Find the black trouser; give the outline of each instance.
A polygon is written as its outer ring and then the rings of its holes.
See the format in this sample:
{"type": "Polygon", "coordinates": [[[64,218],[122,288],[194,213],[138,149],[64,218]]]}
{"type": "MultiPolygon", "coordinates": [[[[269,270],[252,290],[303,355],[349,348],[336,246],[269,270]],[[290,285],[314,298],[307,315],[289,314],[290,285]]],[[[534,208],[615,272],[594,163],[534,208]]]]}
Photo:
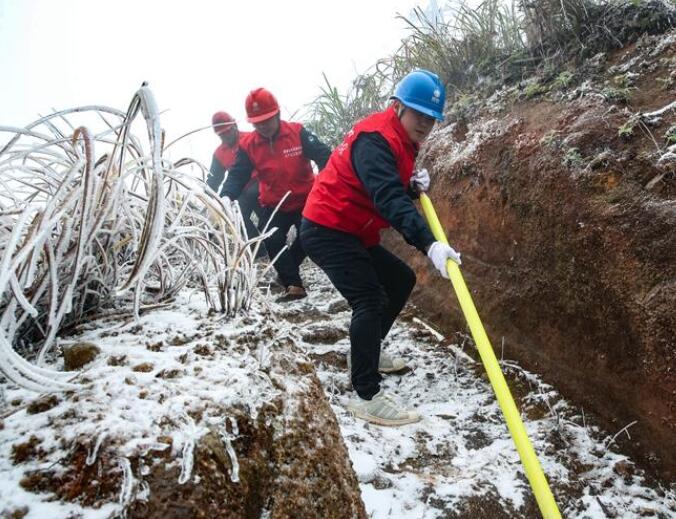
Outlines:
{"type": "MultiPolygon", "coordinates": [[[[300,265],[306,257],[305,253],[298,238],[301,218],[301,209],[297,211],[288,213],[277,211],[272,220],[268,225],[268,229],[278,227],[272,236],[265,240],[265,244],[270,260],[274,259],[282,248],[286,245],[288,232],[292,225],[296,227],[297,235],[292,245],[283,252],[276,261],[274,266],[283,285],[287,287],[291,285],[298,286],[303,286],[299,271],[300,265]]],[[[263,229],[274,210],[272,207],[263,207],[263,217],[259,226],[263,229]]]]}
{"type": "Polygon", "coordinates": [[[328,228],[303,218],[300,235],[303,246],[307,254],[327,275],[332,283],[348,302],[352,310],[350,333],[352,369],[351,377],[353,386],[361,398],[369,399],[378,392],[381,379],[378,369],[381,341],[385,338],[397,316],[405,304],[416,282],[415,274],[406,264],[381,246],[365,248],[356,236],[328,228]]]}
{"type": "MultiPolygon", "coordinates": [[[[251,219],[252,212],[258,217],[259,225],[264,221],[264,212],[258,201],[259,191],[259,186],[257,181],[253,181],[246,185],[243,191],[237,199],[249,239],[259,236],[259,230],[251,219]]],[[[266,254],[264,245],[259,248],[256,258],[261,257],[266,254]]]]}

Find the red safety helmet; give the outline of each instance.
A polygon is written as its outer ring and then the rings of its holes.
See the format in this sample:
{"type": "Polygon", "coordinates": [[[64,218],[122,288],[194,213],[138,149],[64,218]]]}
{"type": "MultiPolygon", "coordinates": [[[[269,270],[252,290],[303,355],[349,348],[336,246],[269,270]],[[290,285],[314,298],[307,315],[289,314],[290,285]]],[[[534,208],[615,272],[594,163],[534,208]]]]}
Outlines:
{"type": "Polygon", "coordinates": [[[265,88],[258,88],[251,91],[246,98],[245,106],[247,115],[247,121],[251,123],[258,123],[268,119],[276,115],[280,112],[279,104],[273,94],[265,88]]]}
{"type": "Polygon", "coordinates": [[[215,113],[212,117],[212,125],[215,133],[221,135],[219,134],[227,133],[230,129],[236,125],[236,121],[231,115],[226,112],[221,111],[215,113]]]}

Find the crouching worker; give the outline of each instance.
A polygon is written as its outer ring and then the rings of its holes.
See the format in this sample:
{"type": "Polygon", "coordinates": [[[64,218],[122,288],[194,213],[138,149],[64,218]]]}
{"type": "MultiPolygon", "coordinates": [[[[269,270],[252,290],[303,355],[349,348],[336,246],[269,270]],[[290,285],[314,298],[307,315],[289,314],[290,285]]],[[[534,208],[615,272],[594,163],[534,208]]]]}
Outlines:
{"type": "Polygon", "coordinates": [[[447,258],[460,263],[459,255],[449,246],[435,240],[428,226],[412,202],[416,192],[428,190],[430,180],[426,169],[414,174],[414,163],[419,145],[427,138],[436,120],[441,120],[445,97],[444,87],[436,75],[424,70],[417,70],[405,76],[397,86],[391,104],[386,110],[371,115],[356,124],[332,154],[326,168],[320,172],[304,209],[301,230],[301,240],[306,253],[327,275],[338,291],[345,297],[352,309],[350,331],[352,384],[358,396],[350,401],[348,408],[355,416],[380,425],[401,425],[418,421],[420,417],[416,412],[403,408],[380,388],[381,372],[395,372],[406,366],[404,361],[381,353],[381,344],[407,300],[416,282],[415,274],[407,265],[380,245],[380,229],[392,226],[411,244],[427,255],[442,275],[447,276],[445,266],[447,258]]]}
{"type": "MultiPolygon", "coordinates": [[[[228,171],[234,163],[239,146],[240,139],[245,137],[250,132],[240,132],[234,118],[226,112],[215,112],[212,118],[212,126],[214,131],[220,139],[221,143],[214,152],[210,169],[206,182],[211,189],[218,193],[228,171]]],[[[259,189],[256,172],[252,172],[251,179],[245,186],[237,199],[249,239],[259,236],[258,230],[251,217],[254,213],[260,222],[263,216],[262,209],[258,202],[259,189]]],[[[259,258],[265,255],[265,247],[260,247],[257,254],[259,258]]]]}
{"type": "MultiPolygon", "coordinates": [[[[324,167],[331,153],[330,149],[299,123],[280,120],[280,110],[276,99],[267,89],[259,88],[249,92],[245,105],[248,121],[253,124],[255,131],[241,138],[235,162],[230,170],[220,195],[236,200],[251,177],[252,171],[257,170],[259,182],[259,202],[264,211],[260,228],[270,219],[277,205],[290,190],[289,195],[269,223],[269,228],[277,227],[277,231],[264,242],[270,259],[274,259],[286,244],[288,232],[293,225],[299,230],[302,210],[314,182],[314,175],[310,161],[314,161],[320,169],[324,167]]],[[[299,267],[306,256],[297,238],[294,243],[277,258],[275,266],[279,279],[285,288],[284,300],[300,299],[307,295],[300,276],[299,267]]]]}

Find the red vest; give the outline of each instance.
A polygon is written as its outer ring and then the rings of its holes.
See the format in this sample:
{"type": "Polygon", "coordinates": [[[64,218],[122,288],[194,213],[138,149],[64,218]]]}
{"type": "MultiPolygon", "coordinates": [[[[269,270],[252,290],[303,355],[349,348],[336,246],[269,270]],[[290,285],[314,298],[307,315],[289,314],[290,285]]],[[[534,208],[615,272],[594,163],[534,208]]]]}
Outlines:
{"type": "Polygon", "coordinates": [[[239,147],[236,143],[233,147],[228,147],[225,143],[221,143],[216,149],[214,153],[216,158],[226,171],[234,164],[236,155],[239,147]]]}
{"type": "MultiPolygon", "coordinates": [[[[240,146],[238,141],[233,147],[228,147],[225,143],[221,143],[214,152],[215,157],[225,170],[228,171],[233,166],[240,146]]],[[[252,132],[243,132],[239,131],[239,142],[250,133],[252,132]]],[[[256,178],[257,174],[255,170],[251,176],[252,180],[256,178]]]]}
{"type": "Polygon", "coordinates": [[[240,140],[240,146],[248,155],[258,173],[259,185],[259,201],[261,206],[276,206],[289,189],[291,193],[279,210],[286,212],[292,212],[301,210],[314,182],[314,174],[309,160],[303,156],[300,133],[303,126],[299,123],[280,121],[280,129],[273,141],[268,140],[255,131],[240,140]]]}
{"type": "Polygon", "coordinates": [[[341,231],[356,235],[366,247],[372,247],[380,243],[380,230],[389,226],[388,222],[380,216],[366,190],[353,169],[351,157],[351,147],[361,132],[376,132],[386,139],[396,160],[398,173],[403,185],[408,186],[413,170],[417,147],[410,139],[398,118],[394,108],[390,107],[384,111],[373,114],[358,122],[346,136],[342,144],[334,150],[325,168],[321,171],[309,196],[303,213],[304,217],[318,224],[341,231]]]}

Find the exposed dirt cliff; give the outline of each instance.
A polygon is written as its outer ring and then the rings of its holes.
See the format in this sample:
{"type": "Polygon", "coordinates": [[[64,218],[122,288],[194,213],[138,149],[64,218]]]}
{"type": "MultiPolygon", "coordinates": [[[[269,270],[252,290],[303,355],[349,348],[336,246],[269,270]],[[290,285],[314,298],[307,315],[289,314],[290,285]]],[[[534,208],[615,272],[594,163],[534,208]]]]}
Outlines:
{"type": "MultiPolygon", "coordinates": [[[[457,103],[449,123],[432,135],[417,161],[434,172],[431,195],[452,245],[464,255],[462,269],[498,355],[503,341],[505,357],[518,359],[526,368],[539,373],[584,409],[596,413],[612,431],[634,422],[626,446],[640,455],[646,465],[671,478],[676,472],[676,341],[676,100],[676,31],[664,35],[645,37],[629,47],[609,55],[599,54],[580,68],[556,71],[494,94],[490,99],[466,96],[457,103]]],[[[391,235],[390,244],[418,267],[419,276],[414,301],[447,331],[466,329],[454,295],[424,265],[428,260],[391,235]]]]}

